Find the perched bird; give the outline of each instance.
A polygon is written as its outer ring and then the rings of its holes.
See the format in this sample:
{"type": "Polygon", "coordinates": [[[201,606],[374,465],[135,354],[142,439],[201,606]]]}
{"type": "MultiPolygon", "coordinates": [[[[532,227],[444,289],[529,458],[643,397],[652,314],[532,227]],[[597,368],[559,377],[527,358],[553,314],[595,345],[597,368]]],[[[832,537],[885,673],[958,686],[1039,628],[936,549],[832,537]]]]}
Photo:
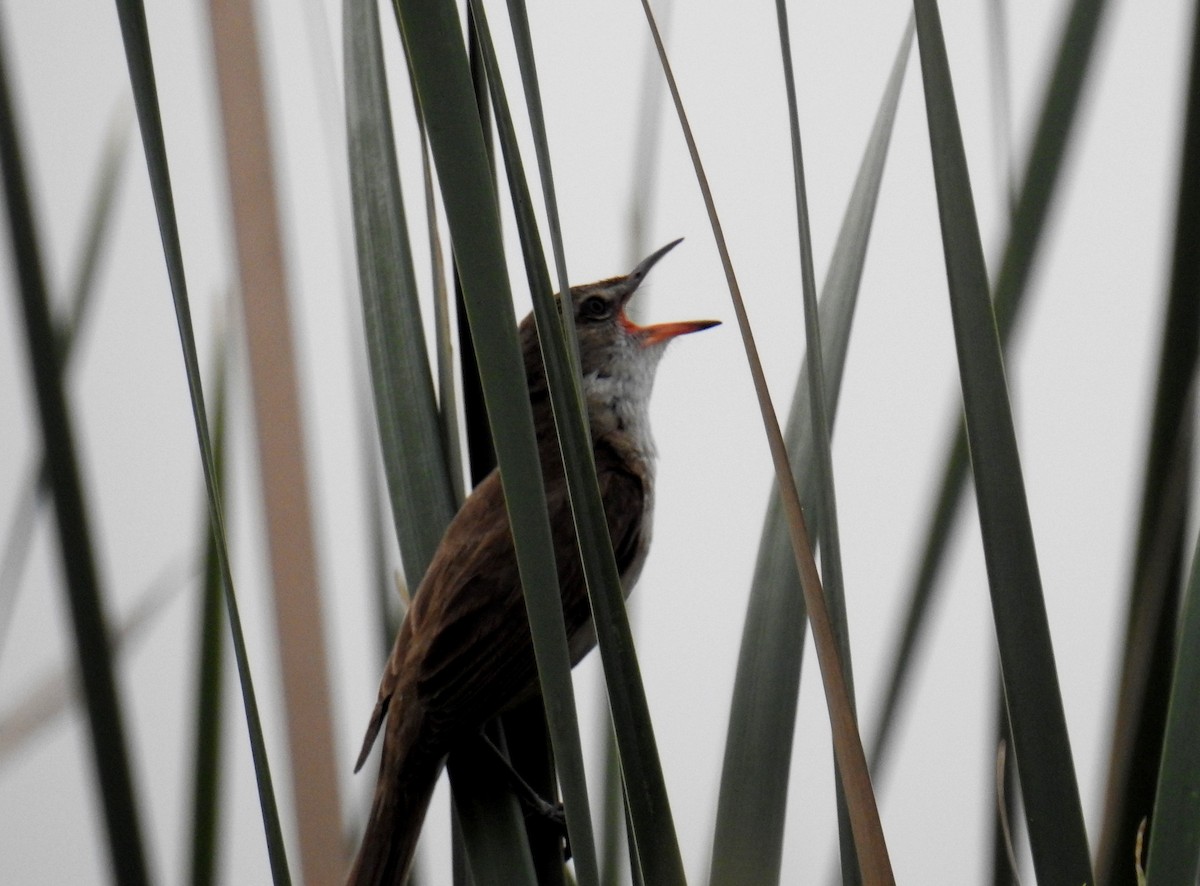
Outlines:
{"type": "MultiPolygon", "coordinates": [[[[533,648],[499,471],[493,470],[474,490],[450,524],[413,599],[390,654],[355,772],[361,768],[382,728],[384,735],[380,769],[368,825],[348,882],[354,886],[401,885],[407,875],[430,798],[449,751],[459,741],[478,732],[487,721],[535,693],[537,680],[533,648]]],[[[628,596],[641,571],[650,543],[655,453],[648,420],[648,402],[658,362],[671,338],[717,325],[715,320],[637,326],[628,319],[624,307],[650,269],[678,240],[650,256],[628,275],[572,288],[567,299],[574,314],[597,475],[623,591],[628,596]]],[[[571,660],[574,666],[596,643],[535,322],[530,314],[521,322],[519,333],[543,472],[571,660]]]]}

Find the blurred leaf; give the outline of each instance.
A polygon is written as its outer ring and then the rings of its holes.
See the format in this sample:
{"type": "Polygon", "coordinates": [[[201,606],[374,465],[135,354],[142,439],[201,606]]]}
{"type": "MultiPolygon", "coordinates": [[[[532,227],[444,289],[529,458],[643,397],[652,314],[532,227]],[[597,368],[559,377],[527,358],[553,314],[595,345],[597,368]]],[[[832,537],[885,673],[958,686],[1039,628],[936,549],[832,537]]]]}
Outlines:
{"type": "MultiPolygon", "coordinates": [[[[206,520],[203,580],[200,609],[194,733],[191,833],[190,883],[194,886],[209,886],[214,883],[220,846],[217,839],[219,829],[223,712],[223,692],[225,641],[225,628],[222,606],[218,543],[210,523],[206,520]]],[[[219,488],[225,489],[228,379],[227,366],[228,358],[227,337],[223,329],[217,340],[214,379],[214,425],[212,431],[214,463],[219,488]]]]}
{"type": "Polygon", "coordinates": [[[0,557],[0,658],[6,646],[5,639],[13,618],[20,589],[20,580],[27,562],[38,514],[40,496],[43,490],[47,491],[45,465],[39,453],[26,468],[23,482],[15,496],[2,553],[0,557]]]}
{"type": "MultiPolygon", "coordinates": [[[[531,128],[546,211],[548,226],[557,274],[558,291],[563,294],[570,290],[547,136],[530,30],[524,0],[507,0],[510,21],[531,128]]],[[[580,374],[580,361],[573,312],[561,311],[561,319],[566,347],[574,377],[580,374]]],[[[477,16],[482,14],[482,1],[473,0],[477,16]]],[[[543,252],[539,242],[537,251],[540,263],[545,265],[543,252]]],[[[531,214],[532,229],[536,232],[536,222],[531,214]]]]}
{"type": "MultiPolygon", "coordinates": [[[[457,267],[452,262],[458,329],[464,422],[466,432],[470,480],[477,486],[497,465],[475,348],[471,336],[467,308],[457,267]]],[[[496,197],[497,216],[499,213],[499,202],[491,107],[484,64],[471,4],[466,3],[469,70],[487,158],[489,175],[496,197]]]]}
{"type": "Polygon", "coordinates": [[[89,721],[94,765],[104,811],[110,858],[115,878],[124,885],[149,882],[126,743],[124,722],[114,677],[100,581],[95,561],[71,419],[63,390],[59,339],[52,322],[40,249],[8,83],[4,36],[0,31],[0,164],[18,284],[16,295],[21,304],[49,487],[53,495],[69,607],[89,721]]]}
{"type": "Polygon", "coordinates": [[[209,504],[209,515],[216,539],[225,597],[246,718],[273,879],[276,886],[290,883],[284,844],[246,648],[229,563],[219,485],[214,460],[185,279],[181,249],[144,8],[140,0],[116,0],[128,66],[172,292],[209,504]]]}
{"type": "MultiPolygon", "coordinates": [[[[646,46],[637,92],[639,100],[636,124],[634,130],[635,145],[631,155],[633,168],[628,215],[629,244],[626,259],[629,265],[634,265],[653,249],[648,237],[652,226],[652,215],[658,204],[654,198],[660,159],[659,148],[664,117],[660,109],[664,83],[658,75],[659,64],[655,47],[651,43],[646,46]]],[[[657,15],[662,32],[669,34],[673,0],[662,0],[657,15]]],[[[644,296],[627,307],[627,313],[635,322],[639,322],[639,315],[645,311],[647,301],[644,296]]]]}
{"type": "Polygon", "coordinates": [[[1017,775],[1012,756],[1007,751],[1012,742],[1003,682],[997,670],[992,678],[993,706],[993,732],[998,750],[992,789],[994,810],[991,816],[991,848],[990,855],[991,883],[995,886],[1019,886],[1013,831],[1017,814],[1017,775]]]}
{"type": "MultiPolygon", "coordinates": [[[[468,473],[472,486],[478,485],[497,465],[475,348],[471,336],[466,303],[457,266],[451,261],[460,360],[464,427],[466,434],[468,473]]],[[[476,107],[482,131],[490,178],[496,191],[497,215],[499,211],[496,165],[491,109],[483,61],[470,3],[465,4],[469,70],[476,107]]],[[[452,886],[473,886],[463,835],[463,829],[456,802],[452,799],[452,886]]],[[[414,78],[409,73],[416,107],[420,105],[414,78]]],[[[498,738],[506,738],[502,726],[498,738]]],[[[427,137],[424,150],[428,153],[427,137]]]]}
{"type": "Polygon", "coordinates": [[[347,127],[360,285],[375,407],[394,523],[410,585],[417,587],[457,507],[442,442],[401,192],[376,5],[358,0],[347,0],[344,7],[347,127]]]}
{"type": "MultiPolygon", "coordinates": [[[[1129,846],[1136,840],[1148,809],[1158,808],[1157,792],[1168,786],[1176,798],[1165,811],[1180,821],[1163,826],[1183,835],[1198,812],[1181,808],[1177,782],[1165,779],[1164,742],[1170,705],[1179,706],[1181,697],[1172,688],[1172,675],[1188,665],[1176,661],[1181,589],[1185,583],[1196,404],[1194,385],[1200,350],[1200,258],[1195,247],[1200,236],[1200,10],[1193,10],[1193,34],[1170,284],[1165,310],[1153,414],[1150,423],[1136,546],[1130,580],[1120,683],[1117,697],[1104,815],[1096,866],[1099,883],[1114,886],[1136,882],[1128,864],[1129,846]]],[[[1164,870],[1182,870],[1177,860],[1160,869],[1159,883],[1194,882],[1200,843],[1180,847],[1169,837],[1154,844],[1177,859],[1191,852],[1191,877],[1161,876],[1164,870]]],[[[1163,819],[1155,815],[1153,836],[1163,819]]]]}
{"type": "Polygon", "coordinates": [[[323,614],[318,579],[306,443],[301,417],[301,398],[283,246],[254,0],[211,0],[208,4],[235,252],[248,359],[262,507],[265,513],[265,537],[270,566],[269,577],[283,696],[294,821],[302,874],[308,882],[333,883],[344,875],[341,808],[333,736],[333,718],[323,614]]]}
{"type": "Polygon", "coordinates": [[[1015,210],[1018,197],[1012,134],[1011,57],[1005,8],[1005,0],[990,0],[987,4],[989,72],[992,95],[994,142],[997,147],[998,177],[1004,200],[1008,207],[1010,219],[1015,210]]]}
{"type": "Polygon", "coordinates": [[[463,501],[466,495],[462,472],[463,456],[458,424],[459,415],[454,368],[455,363],[454,342],[450,318],[452,303],[445,275],[445,262],[438,223],[432,167],[427,138],[418,112],[416,116],[421,130],[421,155],[430,253],[433,290],[439,419],[439,425],[445,445],[448,472],[456,503],[463,501]]]}
{"type": "Polygon", "coordinates": [[[388,538],[385,531],[385,520],[382,489],[386,484],[380,459],[378,429],[373,405],[364,386],[356,389],[359,440],[362,450],[363,466],[362,479],[365,520],[369,530],[368,547],[370,562],[370,582],[373,593],[378,634],[378,661],[386,661],[402,619],[402,613],[397,612],[396,602],[398,586],[408,587],[391,563],[388,538]]]}
{"type": "Polygon", "coordinates": [[[1008,749],[1012,744],[1002,683],[997,672],[995,683],[998,706],[997,731],[1004,733],[997,741],[993,783],[993,793],[996,810],[993,820],[992,883],[1019,886],[1018,872],[1019,866],[1016,856],[1013,834],[1010,825],[1013,820],[1015,805],[1012,791],[1016,784],[1016,775],[1008,749]]]}
{"type": "MultiPolygon", "coordinates": [[[[1011,52],[1009,42],[1005,0],[990,0],[987,4],[988,28],[989,69],[992,98],[994,143],[997,147],[997,171],[1002,198],[1007,205],[1010,226],[1015,214],[1018,197],[1012,130],[1011,52]]],[[[995,801],[991,812],[991,881],[994,886],[1017,886],[1018,866],[1015,857],[1014,838],[1010,824],[1017,819],[1017,778],[1012,756],[1005,751],[1012,742],[1002,678],[997,674],[994,680],[994,733],[996,745],[999,749],[993,789],[995,801]]],[[[965,477],[965,463],[962,470],[965,477]]]]}
{"type": "Polygon", "coordinates": [[[70,308],[59,331],[60,355],[64,368],[68,365],[76,342],[94,300],[96,278],[113,223],[113,217],[117,193],[123,177],[131,132],[130,108],[123,102],[113,112],[95,176],[94,187],[89,199],[83,237],[68,292],[70,308]]]}
{"type": "MultiPolygon", "coordinates": [[[[994,307],[1001,344],[1008,344],[1023,300],[1067,147],[1106,3],[1102,0],[1075,0],[1067,17],[1053,71],[1046,90],[994,290],[994,307]]],[[[900,699],[910,672],[918,635],[924,626],[956,514],[963,499],[969,459],[965,429],[959,419],[947,442],[942,478],[926,530],[924,544],[906,608],[907,615],[888,669],[889,683],[872,742],[871,769],[877,774],[886,757],[900,699]]]]}
{"type": "Polygon", "coordinates": [[[1191,577],[1185,594],[1178,648],[1154,809],[1152,814],[1146,884],[1194,884],[1200,874],[1200,743],[1195,739],[1200,733],[1200,638],[1200,539],[1198,539],[1193,559],[1191,577]]]}
{"type": "Polygon", "coordinates": [[[739,326],[791,534],[792,545],[808,609],[830,717],[838,772],[845,790],[859,857],[866,883],[894,883],[893,876],[859,734],[849,700],[844,672],[840,660],[797,490],[794,484],[786,446],[774,409],[710,189],[676,83],[648,0],[641,0],[663,67],[713,230],[739,326]]]}
{"type": "Polygon", "coordinates": [[[602,735],[602,790],[600,820],[601,833],[598,848],[598,859],[602,886],[619,886],[623,881],[624,862],[628,861],[631,868],[637,865],[627,838],[628,830],[619,755],[608,706],[602,702],[602,721],[605,725],[602,735]]]}
{"type": "MultiPolygon", "coordinates": [[[[810,225],[789,28],[785,0],[775,0],[787,97],[800,251],[800,257],[806,341],[805,371],[808,375],[813,449],[818,487],[817,499],[822,517],[821,531],[817,535],[820,547],[823,584],[852,711],[855,703],[853,677],[830,439],[830,417],[826,395],[810,225]]],[[[857,886],[862,879],[858,863],[845,794],[840,779],[835,779],[835,785],[842,881],[847,886],[857,886]]],[[[911,27],[905,42],[911,41],[911,27]]],[[[905,45],[904,60],[909,55],[905,45]]]]}
{"type": "MultiPolygon", "coordinates": [[[[713,884],[767,883],[779,882],[787,794],[807,611],[780,497],[774,488],[768,502],[744,628],[726,741],[711,874],[713,884]]],[[[912,37],[911,23],[902,38],[839,232],[821,298],[822,362],[828,370],[825,380],[831,415],[835,415],[862,270],[912,37]]],[[[794,479],[816,535],[824,524],[815,491],[816,466],[812,458],[812,413],[806,359],[794,390],[785,440],[795,468],[794,479]]]]}
{"type": "Polygon", "coordinates": [[[936,1],[916,0],[915,8],[931,146],[967,428],[1003,675],[1035,868],[1042,883],[1092,883],[1087,842],[1046,614],[995,320],[988,294],[987,278],[943,36],[936,1]]]}
{"type": "MultiPolygon", "coordinates": [[[[81,680],[77,663],[55,671],[32,683],[19,699],[0,713],[0,767],[8,762],[35,737],[76,704],[80,699],[81,680]]],[[[192,579],[192,575],[175,567],[167,569],[141,593],[127,614],[120,618],[109,638],[109,646],[115,658],[128,653],[132,645],[139,641],[192,579]]]]}
{"type": "MultiPolygon", "coordinates": [[[[664,116],[661,112],[663,88],[656,51],[652,43],[646,45],[636,93],[639,98],[637,121],[634,127],[635,146],[632,153],[633,170],[628,209],[628,245],[625,255],[625,265],[633,267],[654,249],[648,238],[656,205],[655,190],[660,153],[659,146],[664,116]]],[[[599,822],[598,853],[601,881],[606,886],[619,886],[625,865],[637,866],[631,854],[637,851],[628,844],[628,825],[618,750],[606,693],[601,693],[598,702],[605,725],[602,729],[603,752],[599,822]]],[[[634,323],[642,323],[653,295],[648,290],[626,304],[626,313],[634,323]]],[[[669,31],[669,15],[673,5],[667,0],[661,4],[660,20],[664,31],[669,31]]],[[[631,629],[637,610],[630,611],[631,629]]],[[[602,673],[597,677],[602,687],[604,678],[602,673]]]]}
{"type": "MultiPolygon", "coordinates": [[[[111,227],[112,212],[128,149],[130,122],[127,109],[123,105],[113,116],[101,155],[88,205],[83,241],[73,275],[67,316],[55,324],[63,373],[68,370],[95,292],[95,279],[106,239],[111,227]]],[[[47,492],[44,460],[40,457],[25,472],[25,480],[18,495],[0,561],[0,651],[2,651],[19,590],[19,582],[28,554],[41,493],[47,492]]]]}

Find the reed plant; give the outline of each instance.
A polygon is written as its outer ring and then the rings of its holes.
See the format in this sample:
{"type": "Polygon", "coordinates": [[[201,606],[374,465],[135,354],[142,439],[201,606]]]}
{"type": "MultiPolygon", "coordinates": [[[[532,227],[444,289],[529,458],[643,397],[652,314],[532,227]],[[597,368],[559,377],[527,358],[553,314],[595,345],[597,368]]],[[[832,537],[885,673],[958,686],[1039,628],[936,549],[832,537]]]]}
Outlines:
{"type": "Polygon", "coordinates": [[[566,808],[570,862],[487,763],[454,752],[414,879],[422,884],[764,884],[793,882],[1196,883],[1200,865],[1200,569],[1192,510],[1196,373],[1200,323],[1200,11],[1111,10],[1104,0],[988,4],[687,6],[346,0],[292,5],[219,0],[186,12],[119,0],[110,8],[0,10],[0,141],[11,297],[0,308],[0,396],[10,434],[0,454],[0,811],[0,881],[338,883],[359,837],[371,784],[350,772],[390,640],[449,520],[474,481],[496,464],[503,474],[544,693],[488,729],[531,783],[566,808]],[[622,601],[581,410],[573,329],[552,310],[553,291],[620,272],[677,234],[689,241],[653,274],[649,312],[724,316],[725,332],[669,356],[655,401],[661,465],[657,542],[630,611],[622,601]],[[546,508],[514,326],[531,307],[539,318],[599,649],[574,675],[567,660],[546,508]]]}

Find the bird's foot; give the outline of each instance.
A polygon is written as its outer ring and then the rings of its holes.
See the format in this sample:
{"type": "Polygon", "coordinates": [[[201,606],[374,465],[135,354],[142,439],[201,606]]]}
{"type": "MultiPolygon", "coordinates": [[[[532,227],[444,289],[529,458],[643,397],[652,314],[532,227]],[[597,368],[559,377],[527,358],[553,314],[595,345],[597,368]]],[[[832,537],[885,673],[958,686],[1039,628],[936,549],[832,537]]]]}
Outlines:
{"type": "Polygon", "coordinates": [[[518,790],[517,795],[527,816],[537,817],[554,829],[563,841],[564,861],[569,861],[572,857],[572,852],[565,814],[564,806],[561,802],[551,803],[547,801],[530,788],[530,795],[526,795],[518,790]]]}
{"type": "Polygon", "coordinates": [[[570,860],[572,854],[564,807],[560,801],[552,803],[541,796],[515,769],[504,753],[485,734],[481,736],[483,743],[495,757],[509,785],[521,804],[526,814],[538,817],[550,824],[560,834],[564,844],[564,860],[570,860]]]}

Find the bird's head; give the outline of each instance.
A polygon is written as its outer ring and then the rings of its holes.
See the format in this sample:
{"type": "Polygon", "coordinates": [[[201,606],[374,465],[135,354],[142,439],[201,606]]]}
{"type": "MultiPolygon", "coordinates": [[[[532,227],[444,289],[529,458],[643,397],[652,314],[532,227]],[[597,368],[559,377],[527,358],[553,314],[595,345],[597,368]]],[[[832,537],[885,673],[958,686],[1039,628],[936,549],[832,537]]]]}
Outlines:
{"type": "Polygon", "coordinates": [[[651,376],[669,341],[681,335],[707,329],[720,323],[714,320],[681,321],[639,326],[629,319],[625,310],[628,303],[653,266],[682,240],[676,240],[647,257],[630,274],[571,288],[571,297],[585,383],[590,378],[603,378],[620,373],[647,374],[651,376]]]}
{"type": "MultiPolygon", "coordinates": [[[[581,362],[583,387],[594,434],[623,429],[645,433],[644,449],[652,451],[644,415],[658,364],[668,342],[681,335],[706,329],[719,324],[714,320],[682,321],[643,326],[636,325],[626,314],[626,306],[652,267],[681,240],[676,240],[652,254],[626,275],[571,288],[569,302],[573,308],[581,362]]],[[[534,319],[531,313],[521,324],[521,336],[530,394],[536,415],[550,408],[542,357],[534,319]]],[[[552,422],[547,410],[544,421],[552,422]]]]}

